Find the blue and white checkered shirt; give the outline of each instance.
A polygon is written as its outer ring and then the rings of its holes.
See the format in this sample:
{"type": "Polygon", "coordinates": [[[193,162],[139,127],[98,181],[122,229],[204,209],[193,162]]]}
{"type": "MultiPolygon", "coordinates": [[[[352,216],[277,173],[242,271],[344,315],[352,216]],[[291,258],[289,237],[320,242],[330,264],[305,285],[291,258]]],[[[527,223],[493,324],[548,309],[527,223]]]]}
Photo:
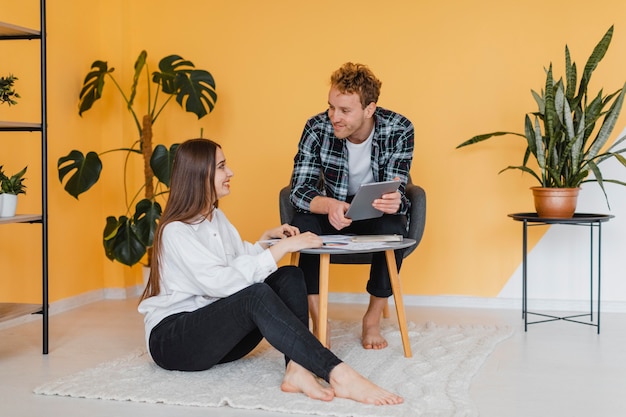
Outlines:
{"type": "MultiPolygon", "coordinates": [[[[298,211],[310,212],[310,204],[313,198],[320,195],[346,202],[348,195],[348,153],[345,139],[338,139],[334,134],[334,129],[326,111],[309,119],[304,128],[298,147],[298,151],[294,159],[294,168],[291,181],[291,201],[298,211]]],[[[411,204],[404,194],[412,161],[414,146],[414,126],[405,116],[377,106],[374,115],[374,135],[372,143],[371,168],[375,181],[389,181],[399,176],[401,183],[399,190],[402,196],[402,201],[399,213],[406,214],[411,204]]]]}

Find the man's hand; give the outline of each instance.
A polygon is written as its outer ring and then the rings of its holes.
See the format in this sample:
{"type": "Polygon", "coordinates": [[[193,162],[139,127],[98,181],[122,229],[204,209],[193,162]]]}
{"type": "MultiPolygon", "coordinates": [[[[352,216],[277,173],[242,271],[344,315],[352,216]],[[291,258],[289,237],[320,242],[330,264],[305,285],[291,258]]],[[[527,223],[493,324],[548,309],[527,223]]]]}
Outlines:
{"type": "Polygon", "coordinates": [[[332,199],[329,205],[328,214],[328,218],[330,223],[335,229],[340,230],[348,226],[352,223],[351,219],[344,217],[350,205],[348,203],[337,200],[332,199]]]}
{"type": "Polygon", "coordinates": [[[326,214],[330,223],[335,229],[340,230],[348,226],[352,223],[351,219],[345,217],[345,214],[350,206],[349,203],[340,201],[333,198],[322,196],[316,196],[311,202],[310,207],[311,213],[322,214],[326,214]]]}
{"type": "MultiPolygon", "coordinates": [[[[395,191],[391,193],[383,194],[380,198],[373,201],[372,206],[376,209],[386,214],[394,214],[398,212],[400,208],[401,204],[401,195],[399,191],[395,191]]],[[[393,180],[400,180],[398,176],[393,180]]]]}

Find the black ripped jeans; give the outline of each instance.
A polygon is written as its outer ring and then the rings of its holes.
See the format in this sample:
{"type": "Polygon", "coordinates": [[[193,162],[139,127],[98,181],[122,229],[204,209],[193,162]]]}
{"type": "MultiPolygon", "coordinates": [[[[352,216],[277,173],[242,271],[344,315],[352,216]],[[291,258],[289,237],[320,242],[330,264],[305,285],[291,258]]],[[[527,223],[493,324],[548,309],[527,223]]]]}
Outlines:
{"type": "Polygon", "coordinates": [[[167,370],[192,371],[207,370],[215,365],[240,359],[253,350],[265,337],[270,344],[285,355],[286,364],[291,359],[327,382],[331,370],[342,361],[324,347],[308,329],[308,313],[307,294],[302,272],[299,268],[285,265],[272,274],[262,283],[254,284],[230,296],[214,302],[193,312],[182,312],[165,318],[152,330],[149,340],[150,353],[156,364],[167,370]]]}

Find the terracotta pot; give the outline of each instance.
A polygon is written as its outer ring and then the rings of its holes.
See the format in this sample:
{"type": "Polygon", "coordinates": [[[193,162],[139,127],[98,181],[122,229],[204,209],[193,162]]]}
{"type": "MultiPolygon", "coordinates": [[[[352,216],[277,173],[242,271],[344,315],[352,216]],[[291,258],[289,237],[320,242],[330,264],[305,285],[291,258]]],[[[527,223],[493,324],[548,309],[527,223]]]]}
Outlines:
{"type": "Polygon", "coordinates": [[[535,208],[539,217],[544,218],[570,218],[574,215],[577,203],[577,200],[580,188],[554,188],[530,187],[533,193],[535,208]]]}

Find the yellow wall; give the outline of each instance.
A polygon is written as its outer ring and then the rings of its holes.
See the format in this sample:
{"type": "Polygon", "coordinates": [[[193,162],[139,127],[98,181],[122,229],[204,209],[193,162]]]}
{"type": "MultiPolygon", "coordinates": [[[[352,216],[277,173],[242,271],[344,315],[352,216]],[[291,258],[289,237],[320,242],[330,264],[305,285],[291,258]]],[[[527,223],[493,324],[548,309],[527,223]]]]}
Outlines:
{"type": "MultiPolygon", "coordinates": [[[[626,4],[621,0],[606,0],[601,7],[584,7],[582,2],[560,0],[513,2],[494,0],[443,1],[439,2],[348,0],[340,2],[188,0],[183,8],[172,8],[169,2],[157,0],[96,0],[88,2],[48,0],[50,260],[51,302],[101,288],[124,288],[140,281],[140,271],[109,262],[100,247],[105,216],[119,213],[124,204],[119,199],[121,159],[105,155],[103,181],[76,201],[63,191],[56,174],[56,160],[73,149],[101,151],[129,145],[136,135],[130,119],[111,83],[105,90],[105,97],[80,119],[77,112],[78,95],[84,77],[95,59],[107,60],[126,89],[131,82],[134,61],[141,50],[146,49],[152,70],[163,56],[175,53],[210,71],[216,79],[219,98],[215,111],[200,121],[171,104],[156,123],[155,140],[170,144],[203,134],[220,142],[236,175],[232,185],[233,194],[220,203],[246,240],[254,240],[265,229],[278,224],[278,190],[287,183],[301,130],[306,118],[326,108],[329,73],[346,61],[367,63],[383,82],[380,105],[400,112],[414,121],[417,143],[411,175],[428,193],[427,227],[422,244],[403,266],[403,283],[405,294],[496,296],[520,261],[519,225],[507,218],[506,213],[533,210],[528,186],[535,185],[529,177],[513,173],[496,174],[503,166],[520,164],[523,142],[509,138],[458,151],[454,146],[476,134],[499,130],[522,131],[524,112],[536,110],[529,89],[541,89],[544,67],[552,61],[558,74],[562,72],[565,43],[581,69],[592,49],[610,25],[615,24],[615,35],[609,52],[597,71],[592,89],[605,87],[605,92],[618,90],[626,78],[622,58],[626,52],[626,4]]],[[[0,227],[0,301],[37,301],[39,292],[37,251],[23,251],[23,247],[37,246],[38,226],[13,225],[0,227]]],[[[0,161],[9,172],[29,164],[29,195],[20,201],[19,212],[37,211],[37,141],[31,134],[19,134],[27,137],[17,145],[3,136],[0,161]]],[[[20,77],[18,86],[24,97],[15,108],[0,107],[0,119],[19,118],[37,104],[30,70],[16,60],[2,58],[0,73],[13,72],[20,77]]],[[[0,0],[0,20],[38,27],[36,2],[0,0]]],[[[367,268],[338,268],[346,282],[333,281],[331,291],[361,292],[367,268]]],[[[15,51],[12,46],[2,46],[0,51],[15,51]]],[[[36,62],[23,58],[29,67],[36,62]]]]}

